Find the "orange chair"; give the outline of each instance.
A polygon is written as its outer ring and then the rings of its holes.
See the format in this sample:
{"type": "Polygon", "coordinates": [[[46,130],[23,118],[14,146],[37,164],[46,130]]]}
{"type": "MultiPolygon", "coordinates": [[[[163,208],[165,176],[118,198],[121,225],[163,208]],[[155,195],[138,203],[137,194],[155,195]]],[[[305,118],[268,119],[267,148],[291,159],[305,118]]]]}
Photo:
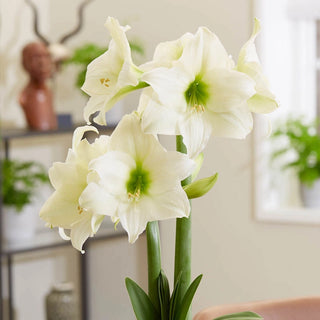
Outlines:
{"type": "Polygon", "coordinates": [[[320,320],[320,297],[304,297],[304,298],[264,301],[241,304],[215,306],[204,310],[198,313],[192,320],[211,320],[224,315],[240,312],[249,311],[255,312],[264,318],[264,320],[320,320]]]}

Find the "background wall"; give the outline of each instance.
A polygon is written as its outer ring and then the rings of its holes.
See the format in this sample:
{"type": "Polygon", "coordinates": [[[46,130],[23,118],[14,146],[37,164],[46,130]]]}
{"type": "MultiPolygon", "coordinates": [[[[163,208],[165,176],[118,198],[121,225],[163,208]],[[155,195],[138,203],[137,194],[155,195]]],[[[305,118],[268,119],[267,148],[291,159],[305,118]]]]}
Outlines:
{"type": "MultiPolygon", "coordinates": [[[[277,225],[255,222],[253,214],[253,172],[252,154],[253,150],[252,135],[245,140],[237,141],[212,138],[205,152],[205,160],[201,175],[206,176],[219,171],[219,179],[213,191],[201,200],[195,200],[193,204],[193,275],[204,273],[203,281],[195,298],[194,312],[209,305],[242,301],[319,294],[320,280],[318,273],[320,266],[320,233],[317,227],[277,225]]],[[[158,42],[177,38],[186,31],[195,32],[199,25],[206,25],[219,36],[228,51],[236,58],[240,48],[250,35],[253,22],[253,1],[247,0],[177,0],[149,1],[145,0],[129,1],[121,0],[110,2],[95,0],[85,10],[85,27],[82,32],[69,42],[71,48],[89,41],[107,45],[109,38],[103,23],[108,15],[118,17],[122,24],[129,23],[132,27],[128,38],[139,38],[146,47],[146,59],[150,59],[158,42]]],[[[143,238],[134,246],[128,245],[124,239],[98,245],[90,254],[93,264],[90,275],[92,319],[132,319],[132,315],[123,282],[124,276],[128,275],[145,285],[145,244],[143,238]]],[[[22,0],[1,0],[1,42],[0,46],[1,68],[1,108],[2,120],[11,121],[20,125],[24,124],[22,114],[16,102],[17,95],[26,80],[19,66],[19,53],[23,45],[33,39],[30,10],[22,0]]],[[[49,252],[41,261],[26,258],[19,260],[15,272],[17,283],[16,300],[20,319],[43,319],[43,296],[51,283],[66,277],[76,279],[77,275],[68,258],[69,252],[61,252],[61,258],[55,259],[49,252]],[[25,289],[31,285],[36,299],[26,299],[25,289]],[[25,282],[24,274],[37,275],[37,280],[31,283],[25,282]]],[[[46,0],[35,0],[41,16],[41,30],[54,40],[72,28],[75,23],[75,9],[80,1],[46,0]]],[[[85,100],[73,86],[75,69],[68,67],[59,76],[57,83],[56,109],[60,112],[72,112],[74,120],[80,121],[85,100]]],[[[174,222],[162,223],[163,259],[165,272],[172,278],[173,264],[174,222]]],[[[42,147],[33,146],[29,148],[16,145],[16,155],[32,158],[36,152],[43,154],[42,147]]],[[[70,136],[57,142],[55,157],[64,159],[66,148],[70,145],[70,136]]],[[[136,105],[136,98],[130,98],[126,100],[128,110],[136,105]]],[[[162,138],[168,146],[172,148],[172,139],[162,138]]],[[[49,166],[51,160],[45,159],[49,166]]]]}

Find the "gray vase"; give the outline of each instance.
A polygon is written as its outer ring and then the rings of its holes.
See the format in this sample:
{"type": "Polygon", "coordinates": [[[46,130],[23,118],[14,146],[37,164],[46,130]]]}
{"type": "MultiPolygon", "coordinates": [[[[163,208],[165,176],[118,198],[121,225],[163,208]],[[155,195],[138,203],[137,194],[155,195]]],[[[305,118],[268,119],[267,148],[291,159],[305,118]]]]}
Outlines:
{"type": "Polygon", "coordinates": [[[305,207],[310,208],[320,208],[320,179],[316,180],[312,186],[313,187],[309,187],[307,186],[302,184],[301,186],[301,190],[302,200],[305,207]]]}
{"type": "Polygon", "coordinates": [[[46,297],[46,308],[47,320],[78,320],[79,318],[78,312],[78,308],[73,286],[72,283],[63,283],[53,286],[51,291],[46,297]]]}

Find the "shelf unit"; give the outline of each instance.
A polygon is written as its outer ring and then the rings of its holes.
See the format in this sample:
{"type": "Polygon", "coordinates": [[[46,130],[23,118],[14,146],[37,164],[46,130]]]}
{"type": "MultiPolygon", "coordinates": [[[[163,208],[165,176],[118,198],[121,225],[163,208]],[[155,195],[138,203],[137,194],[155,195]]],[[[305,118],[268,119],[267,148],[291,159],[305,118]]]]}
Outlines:
{"type": "MultiPolygon", "coordinates": [[[[12,269],[14,263],[13,259],[15,255],[24,254],[31,252],[54,249],[54,248],[71,246],[70,242],[62,240],[57,233],[48,231],[38,234],[31,240],[27,242],[19,243],[12,245],[6,245],[3,241],[3,233],[2,204],[0,200],[0,319],[5,320],[4,309],[4,286],[3,269],[6,261],[8,279],[7,277],[8,295],[8,320],[13,320],[13,292],[14,288],[13,283],[14,277],[12,269]]],[[[93,242],[112,239],[125,236],[124,230],[119,228],[116,232],[111,224],[100,228],[100,229],[95,237],[88,239],[84,247],[86,254],[79,254],[80,291],[81,299],[81,316],[82,320],[89,320],[88,289],[88,276],[89,262],[87,258],[90,247],[93,242]]],[[[4,148],[4,157],[9,158],[10,154],[10,141],[16,139],[28,139],[26,138],[48,135],[60,135],[74,132],[74,128],[60,128],[56,130],[46,131],[32,131],[25,129],[12,129],[1,132],[2,145],[4,148]]],[[[114,127],[98,127],[99,132],[111,133],[114,127]]],[[[2,178],[0,174],[0,186],[2,178]]]]}

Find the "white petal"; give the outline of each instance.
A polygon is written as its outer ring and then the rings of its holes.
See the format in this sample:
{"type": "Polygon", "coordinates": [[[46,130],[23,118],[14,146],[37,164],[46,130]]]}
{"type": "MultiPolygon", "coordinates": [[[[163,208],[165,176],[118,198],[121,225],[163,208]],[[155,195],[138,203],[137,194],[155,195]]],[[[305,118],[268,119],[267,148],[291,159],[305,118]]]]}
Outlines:
{"type": "Polygon", "coordinates": [[[122,227],[127,231],[129,240],[130,243],[134,243],[137,239],[140,234],[145,230],[148,220],[146,212],[142,211],[140,206],[134,201],[128,204],[122,204],[118,210],[118,214],[122,227]]]}
{"type": "MultiPolygon", "coordinates": [[[[97,183],[92,182],[88,184],[88,185],[81,195],[79,202],[80,206],[93,213],[93,214],[102,215],[114,216],[117,209],[118,203],[116,199],[106,191],[103,187],[98,185],[97,183]]],[[[110,185],[112,182],[110,180],[110,185]]]]}
{"type": "Polygon", "coordinates": [[[203,48],[204,44],[203,34],[200,29],[199,29],[195,36],[190,39],[187,43],[183,51],[182,55],[177,64],[181,67],[183,66],[183,68],[187,74],[195,76],[200,73],[202,65],[203,52],[203,48]]]}
{"type": "Polygon", "coordinates": [[[261,29],[260,23],[258,19],[255,19],[254,29],[249,39],[240,50],[238,61],[238,68],[240,68],[249,61],[251,62],[254,61],[260,63],[257,55],[256,48],[254,42],[261,29]]]}
{"type": "Polygon", "coordinates": [[[85,132],[90,131],[96,132],[98,135],[98,129],[92,126],[81,126],[83,127],[78,127],[74,132],[72,142],[72,147],[73,149],[77,148],[77,147],[82,139],[85,132]]]}
{"type": "Polygon", "coordinates": [[[148,194],[152,195],[160,194],[166,192],[170,192],[171,189],[175,189],[177,185],[180,185],[181,181],[190,175],[193,171],[195,164],[188,156],[176,151],[170,152],[166,152],[159,150],[159,152],[155,152],[146,159],[143,164],[143,167],[146,168],[150,175],[150,181],[151,179],[150,188],[148,194]]]}
{"type": "MultiPolygon", "coordinates": [[[[140,100],[138,111],[142,113],[142,120],[141,124],[143,131],[147,133],[158,134],[162,134],[175,135],[179,134],[178,127],[178,122],[181,115],[171,108],[168,108],[160,103],[154,99],[152,99],[150,95],[142,93],[140,100]]],[[[146,88],[149,89],[153,88],[146,88]]]]}
{"type": "Polygon", "coordinates": [[[59,190],[53,193],[47,200],[43,206],[40,211],[40,216],[44,221],[48,222],[50,226],[55,227],[70,228],[73,223],[77,221],[81,218],[78,211],[78,204],[74,201],[76,200],[69,197],[69,196],[64,189],[62,192],[59,190]]]}
{"type": "Polygon", "coordinates": [[[239,107],[255,94],[255,83],[251,78],[244,74],[233,70],[221,69],[213,69],[206,73],[203,79],[204,82],[210,84],[210,90],[213,94],[210,94],[208,103],[207,103],[206,107],[212,111],[217,112],[225,112],[233,108],[239,107]]]}
{"type": "Polygon", "coordinates": [[[275,98],[270,98],[270,97],[258,94],[255,94],[253,97],[248,100],[248,106],[250,111],[257,113],[269,113],[273,111],[278,108],[278,104],[275,98]]]}
{"type": "Polygon", "coordinates": [[[86,169],[73,163],[67,163],[55,162],[49,170],[49,176],[51,183],[55,189],[59,189],[63,188],[69,191],[68,194],[71,197],[75,197],[79,195],[82,191],[86,184],[86,169]]]}
{"type": "Polygon", "coordinates": [[[108,17],[105,23],[105,25],[108,29],[112,38],[115,42],[116,44],[119,48],[119,52],[121,52],[124,56],[125,57],[131,57],[131,52],[129,44],[125,34],[126,31],[130,29],[130,26],[127,26],[123,27],[120,25],[118,20],[112,17],[108,17]]]}
{"type": "Polygon", "coordinates": [[[188,86],[194,79],[192,75],[191,76],[182,69],[176,68],[166,69],[168,68],[157,68],[157,69],[147,72],[142,76],[141,80],[146,82],[151,85],[154,90],[158,96],[159,101],[164,105],[168,107],[173,108],[177,111],[185,111],[187,106],[184,94],[188,87],[188,86]]]}
{"type": "MultiPolygon", "coordinates": [[[[87,123],[90,123],[90,116],[97,112],[98,111],[103,112],[99,110],[103,109],[103,107],[107,99],[108,101],[110,97],[102,95],[97,95],[99,96],[94,96],[90,97],[85,107],[84,108],[84,118],[87,123]]],[[[104,125],[106,124],[106,122],[104,118],[104,123],[101,123],[101,120],[99,124],[104,125]]]]}
{"type": "Polygon", "coordinates": [[[100,176],[99,185],[104,187],[106,191],[112,195],[121,195],[126,194],[126,182],[128,181],[131,170],[135,168],[136,164],[135,160],[129,154],[119,151],[109,151],[104,155],[94,160],[90,164],[90,169],[96,172],[100,176]]]}
{"type": "Polygon", "coordinates": [[[212,135],[214,136],[230,138],[242,139],[246,137],[251,131],[253,127],[253,121],[252,117],[251,112],[238,108],[226,113],[208,113],[208,117],[212,127],[212,135]]]}
{"type": "Polygon", "coordinates": [[[190,204],[185,192],[180,185],[177,185],[176,188],[169,191],[155,196],[142,198],[139,205],[142,209],[140,210],[147,214],[147,221],[153,221],[158,220],[158,221],[170,219],[175,218],[188,217],[190,212],[190,204]]]}
{"type": "Polygon", "coordinates": [[[187,148],[187,153],[190,158],[194,158],[204,149],[207,144],[211,134],[212,129],[209,123],[205,121],[206,113],[199,113],[190,111],[179,124],[180,128],[180,132],[183,137],[183,141],[187,148]]]}
{"type": "Polygon", "coordinates": [[[124,116],[113,133],[111,137],[110,144],[110,150],[119,150],[128,154],[137,161],[142,161],[149,154],[153,152],[155,148],[161,147],[160,143],[156,139],[153,135],[145,134],[142,130],[139,115],[135,113],[124,116]]]}
{"type": "Polygon", "coordinates": [[[72,239],[70,237],[66,235],[65,230],[62,228],[58,228],[60,237],[64,240],[68,241],[72,239]]]}
{"type": "Polygon", "coordinates": [[[181,56],[186,45],[194,36],[190,33],[186,33],[180,38],[176,40],[159,43],[156,48],[152,61],[139,67],[144,71],[149,71],[155,68],[164,67],[168,68],[172,66],[173,62],[177,61],[181,56]]]}
{"type": "Polygon", "coordinates": [[[256,84],[255,88],[257,92],[248,102],[249,107],[252,112],[264,113],[268,113],[273,111],[279,106],[274,96],[270,91],[268,81],[264,75],[257,53],[254,41],[260,31],[260,24],[258,19],[255,19],[255,23],[253,32],[250,38],[241,49],[239,55],[237,67],[237,70],[246,74],[250,76],[254,80],[256,84]]]}
{"type": "MultiPolygon", "coordinates": [[[[70,234],[73,247],[77,249],[82,253],[85,253],[82,249],[84,243],[88,238],[93,236],[95,232],[92,229],[91,223],[92,215],[90,214],[83,214],[82,219],[73,225],[70,234]]],[[[100,224],[97,224],[96,229],[97,231],[102,221],[102,219],[99,220],[100,224]]]]}
{"type": "Polygon", "coordinates": [[[117,81],[118,75],[121,69],[123,62],[122,58],[117,51],[117,49],[111,46],[108,51],[103,54],[95,59],[88,65],[87,70],[85,81],[81,89],[89,95],[91,96],[96,95],[102,95],[111,96],[114,94],[117,81]]]}
{"type": "Polygon", "coordinates": [[[234,63],[223,46],[218,37],[214,34],[208,29],[204,27],[200,27],[197,33],[201,33],[203,38],[203,48],[202,67],[203,73],[206,70],[210,70],[216,68],[225,68],[229,69],[234,67],[234,63]]]}

